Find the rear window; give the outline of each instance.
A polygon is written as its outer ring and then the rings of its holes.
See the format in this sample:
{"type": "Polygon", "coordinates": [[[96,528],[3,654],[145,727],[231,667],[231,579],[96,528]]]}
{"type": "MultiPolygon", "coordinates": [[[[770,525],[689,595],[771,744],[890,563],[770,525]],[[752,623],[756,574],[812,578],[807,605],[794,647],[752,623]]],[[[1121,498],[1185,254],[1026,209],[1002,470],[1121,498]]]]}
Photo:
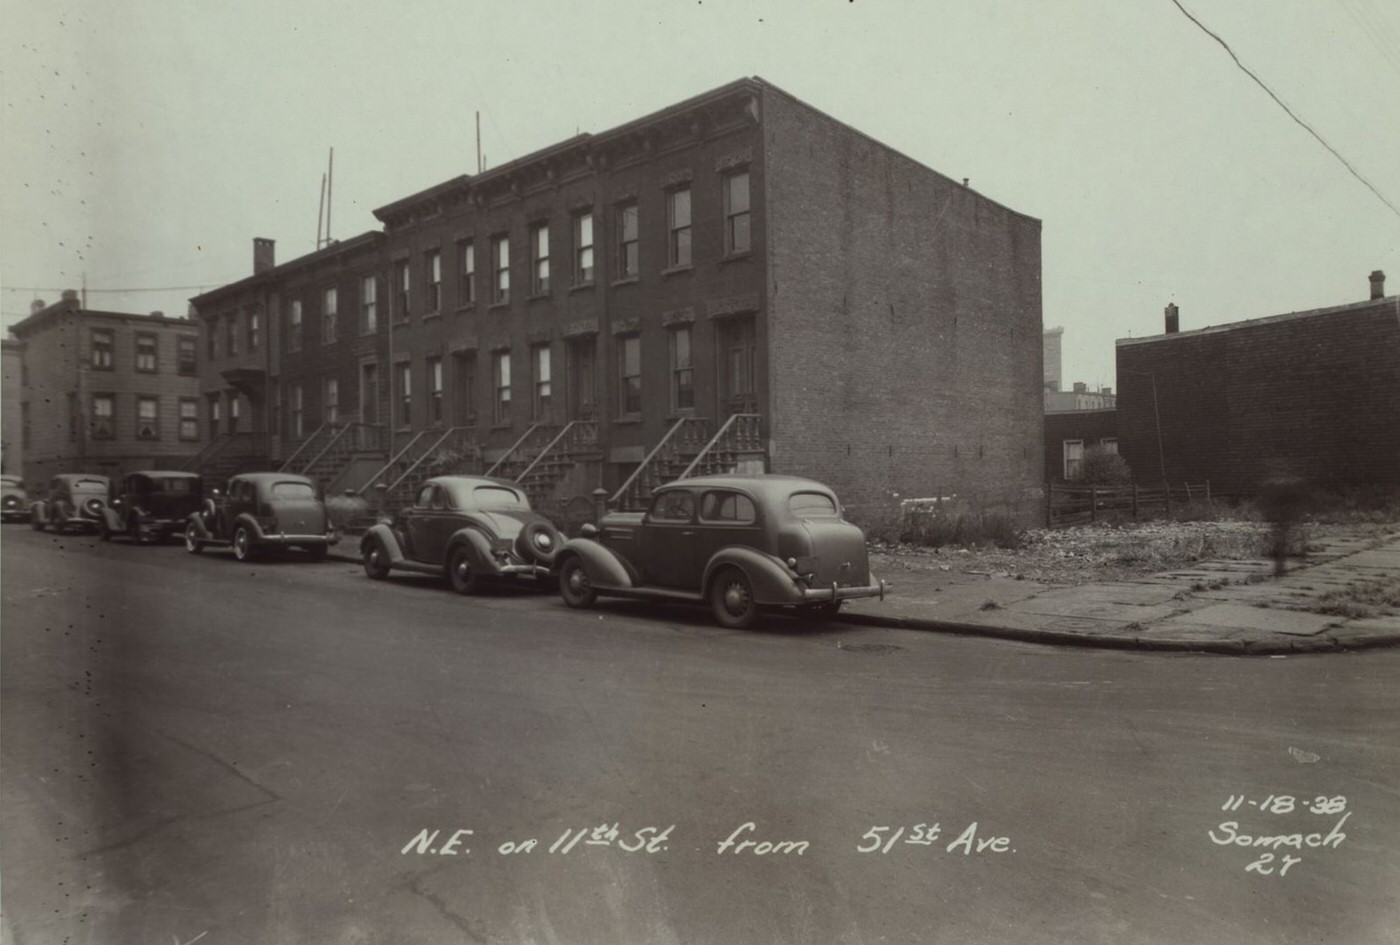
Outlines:
{"type": "Polygon", "coordinates": [[[153,479],[152,483],[156,490],[167,494],[180,495],[192,494],[195,480],[181,478],[179,479],[153,479]]]}
{"type": "Polygon", "coordinates": [[[298,482],[277,482],[272,485],[271,494],[273,498],[302,499],[315,499],[315,490],[310,484],[298,482]]]}
{"type": "Polygon", "coordinates": [[[528,508],[528,504],[520,494],[511,489],[491,486],[478,486],[473,491],[473,499],[477,506],[484,509],[507,509],[528,508]]]}
{"type": "Polygon", "coordinates": [[[85,479],[72,481],[70,489],[73,491],[82,493],[95,492],[100,492],[105,493],[108,488],[107,483],[99,480],[85,479]]]}
{"type": "Polygon", "coordinates": [[[793,515],[801,518],[824,517],[834,517],[838,514],[834,500],[829,495],[813,492],[799,492],[791,495],[788,501],[789,509],[793,515]]]}

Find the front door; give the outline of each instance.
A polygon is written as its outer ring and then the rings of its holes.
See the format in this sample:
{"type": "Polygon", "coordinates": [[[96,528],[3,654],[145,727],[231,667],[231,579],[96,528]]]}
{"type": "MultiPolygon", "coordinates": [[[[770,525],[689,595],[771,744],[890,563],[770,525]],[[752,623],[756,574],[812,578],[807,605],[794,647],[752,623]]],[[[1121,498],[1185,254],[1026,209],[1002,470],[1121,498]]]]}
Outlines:
{"type": "Polygon", "coordinates": [[[656,496],[640,528],[639,559],[636,563],[646,584],[662,587],[699,591],[700,577],[695,542],[696,534],[694,493],[687,489],[670,489],[656,496]]]}
{"type": "Polygon", "coordinates": [[[758,413],[757,382],[756,331],[754,318],[750,315],[726,319],[718,323],[718,344],[717,349],[719,384],[718,417],[726,418],[736,413],[758,413]]]}
{"type": "Polygon", "coordinates": [[[359,400],[359,415],[362,422],[369,424],[377,424],[379,420],[379,381],[378,362],[362,362],[360,369],[359,400]]]}

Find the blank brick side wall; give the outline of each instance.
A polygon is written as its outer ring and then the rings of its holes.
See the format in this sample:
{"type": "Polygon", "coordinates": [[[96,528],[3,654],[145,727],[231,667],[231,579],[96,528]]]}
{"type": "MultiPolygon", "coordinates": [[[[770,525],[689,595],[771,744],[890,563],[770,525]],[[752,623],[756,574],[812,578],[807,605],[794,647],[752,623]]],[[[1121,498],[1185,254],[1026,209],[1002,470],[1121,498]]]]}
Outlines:
{"type": "Polygon", "coordinates": [[[1400,485],[1400,303],[1391,298],[1375,304],[1247,324],[1224,330],[1120,343],[1117,349],[1119,397],[1120,449],[1140,481],[1160,479],[1162,466],[1172,482],[1210,480],[1216,492],[1251,492],[1269,475],[1297,475],[1320,483],[1400,485]],[[1158,456],[1152,386],[1155,374],[1163,448],[1158,456]]]}
{"type": "Polygon", "coordinates": [[[766,298],[770,344],[772,468],[812,476],[835,486],[854,519],[868,523],[887,520],[901,498],[955,495],[986,507],[1009,506],[1030,513],[1039,501],[1043,453],[1040,223],[994,203],[779,93],[765,95],[763,117],[770,262],[766,298]]]}

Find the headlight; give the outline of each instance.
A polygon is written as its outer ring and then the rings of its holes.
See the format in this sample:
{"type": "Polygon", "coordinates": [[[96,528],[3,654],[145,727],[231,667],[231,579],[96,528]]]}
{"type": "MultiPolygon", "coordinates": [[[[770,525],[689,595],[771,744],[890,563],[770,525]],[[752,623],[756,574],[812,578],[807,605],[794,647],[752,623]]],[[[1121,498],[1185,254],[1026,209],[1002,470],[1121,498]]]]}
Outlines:
{"type": "Polygon", "coordinates": [[[101,511],[103,504],[101,500],[94,498],[89,500],[85,503],[85,507],[90,514],[97,514],[101,511]]]}

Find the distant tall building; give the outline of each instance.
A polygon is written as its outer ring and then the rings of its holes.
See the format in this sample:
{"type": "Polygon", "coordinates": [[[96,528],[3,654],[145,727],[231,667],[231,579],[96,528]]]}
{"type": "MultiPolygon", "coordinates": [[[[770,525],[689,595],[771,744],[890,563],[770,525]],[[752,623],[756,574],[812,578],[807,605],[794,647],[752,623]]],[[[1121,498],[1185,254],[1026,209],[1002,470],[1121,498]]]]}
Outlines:
{"type": "MultiPolygon", "coordinates": [[[[198,452],[201,444],[198,364],[199,324],[163,316],[97,311],[83,308],[75,291],[67,290],[59,303],[46,306],[36,302],[31,315],[10,329],[22,345],[18,406],[24,477],[31,486],[39,486],[59,472],[87,472],[116,476],[139,468],[175,468],[198,452]]],[[[10,395],[8,386],[5,392],[7,424],[10,395]]]]}
{"type": "Polygon", "coordinates": [[[1055,327],[1044,330],[1043,337],[1044,388],[1048,392],[1059,392],[1062,385],[1062,338],[1064,331],[1063,327],[1055,327]]]}

